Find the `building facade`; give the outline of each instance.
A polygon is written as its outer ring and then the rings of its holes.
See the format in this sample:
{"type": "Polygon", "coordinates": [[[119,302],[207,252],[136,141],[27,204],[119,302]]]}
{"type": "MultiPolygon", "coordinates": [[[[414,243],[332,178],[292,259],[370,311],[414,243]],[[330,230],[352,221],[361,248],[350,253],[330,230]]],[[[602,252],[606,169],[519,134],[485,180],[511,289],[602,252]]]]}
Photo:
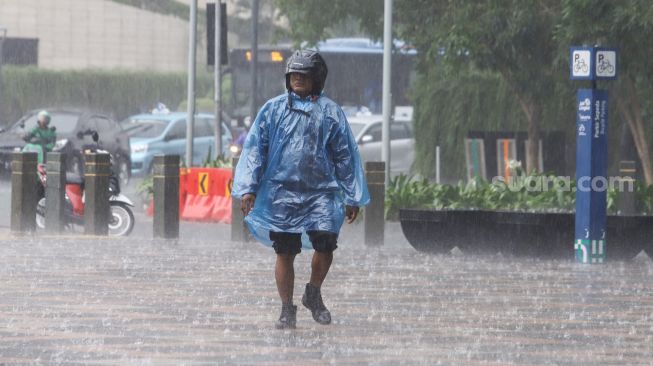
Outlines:
{"type": "MultiPolygon", "coordinates": [[[[6,28],[8,38],[27,39],[38,40],[38,52],[37,63],[39,67],[58,70],[67,69],[118,69],[162,71],[160,72],[183,71],[187,68],[189,28],[187,21],[173,16],[160,14],[107,0],[0,0],[0,28],[6,28]]],[[[205,59],[205,49],[198,47],[198,63],[205,59]]],[[[198,39],[206,36],[198,31],[198,39]]]]}

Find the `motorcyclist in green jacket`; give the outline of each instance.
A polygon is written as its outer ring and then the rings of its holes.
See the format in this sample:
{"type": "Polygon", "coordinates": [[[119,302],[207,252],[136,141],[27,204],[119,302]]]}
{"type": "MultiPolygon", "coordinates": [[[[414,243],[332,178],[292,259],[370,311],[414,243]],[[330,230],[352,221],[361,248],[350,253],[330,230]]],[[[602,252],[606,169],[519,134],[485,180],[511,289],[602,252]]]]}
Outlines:
{"type": "Polygon", "coordinates": [[[22,138],[29,143],[43,146],[45,149],[44,153],[47,152],[52,151],[56,141],[56,130],[54,127],[50,128],[49,125],[51,118],[50,114],[44,110],[38,113],[38,126],[35,127],[30,131],[22,138]]]}

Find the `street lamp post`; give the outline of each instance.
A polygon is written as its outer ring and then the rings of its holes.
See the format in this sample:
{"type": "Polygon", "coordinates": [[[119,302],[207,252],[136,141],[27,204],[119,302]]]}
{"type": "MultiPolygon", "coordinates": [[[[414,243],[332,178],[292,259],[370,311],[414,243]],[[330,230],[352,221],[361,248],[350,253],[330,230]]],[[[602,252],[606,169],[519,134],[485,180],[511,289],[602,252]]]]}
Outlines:
{"type": "Polygon", "coordinates": [[[187,102],[186,158],[186,167],[192,167],[193,147],[193,133],[195,109],[195,91],[196,57],[196,41],[197,19],[197,0],[192,0],[190,6],[189,36],[188,65],[188,79],[187,102]]]}
{"type": "Polygon", "coordinates": [[[257,89],[258,67],[258,29],[259,7],[260,5],[259,0],[252,0],[252,17],[251,56],[251,88],[250,113],[251,123],[253,123],[257,113],[257,89]]]}
{"type": "Polygon", "coordinates": [[[221,22],[222,18],[222,4],[221,0],[216,0],[214,16],[215,16],[214,29],[214,95],[215,127],[215,141],[214,145],[216,158],[221,155],[223,150],[222,141],[222,97],[221,93],[222,83],[222,62],[221,58],[222,52],[222,26],[221,22]]]}
{"type": "Polygon", "coordinates": [[[384,0],[384,33],[383,38],[384,42],[383,57],[382,111],[383,115],[382,130],[382,159],[385,163],[385,186],[389,186],[391,160],[390,137],[391,103],[391,74],[392,30],[392,0],[384,0]]]}
{"type": "Polygon", "coordinates": [[[5,116],[4,99],[4,88],[2,76],[2,67],[4,59],[3,58],[3,45],[6,38],[7,30],[8,29],[0,27],[0,124],[4,124],[5,120],[4,121],[5,116]]]}

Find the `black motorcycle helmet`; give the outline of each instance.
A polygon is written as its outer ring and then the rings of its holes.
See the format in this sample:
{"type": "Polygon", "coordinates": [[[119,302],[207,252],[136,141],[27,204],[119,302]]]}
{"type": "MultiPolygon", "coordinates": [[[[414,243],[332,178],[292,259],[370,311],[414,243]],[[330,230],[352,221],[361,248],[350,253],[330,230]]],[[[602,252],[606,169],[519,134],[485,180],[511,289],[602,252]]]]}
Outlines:
{"type": "Polygon", "coordinates": [[[290,79],[290,73],[300,73],[312,76],[313,82],[313,88],[312,95],[319,95],[323,90],[328,71],[326,64],[322,56],[317,51],[309,50],[296,50],[293,54],[287,61],[285,75],[287,92],[291,92],[290,79]]]}

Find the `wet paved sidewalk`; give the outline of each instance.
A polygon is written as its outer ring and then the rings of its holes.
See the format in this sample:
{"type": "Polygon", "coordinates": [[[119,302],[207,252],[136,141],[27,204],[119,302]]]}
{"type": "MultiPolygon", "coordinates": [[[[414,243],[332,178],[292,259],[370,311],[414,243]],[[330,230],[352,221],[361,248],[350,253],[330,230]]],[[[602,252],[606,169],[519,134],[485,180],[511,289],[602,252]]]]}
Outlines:
{"type": "MultiPolygon", "coordinates": [[[[154,242],[144,237],[121,240],[89,238],[48,238],[18,239],[0,236],[0,364],[177,365],[181,364],[288,365],[604,365],[653,365],[653,263],[646,261],[582,267],[573,263],[492,257],[432,256],[417,253],[402,240],[395,225],[388,229],[394,238],[382,249],[367,250],[360,245],[356,229],[344,234],[323,292],[335,322],[328,327],[314,323],[308,311],[300,306],[297,330],[278,331],[272,328],[280,310],[273,278],[274,258],[269,249],[256,244],[229,243],[226,225],[192,225],[185,233],[200,233],[196,239],[170,243],[154,242]]],[[[303,285],[307,279],[310,254],[302,253],[297,260],[295,302],[299,304],[303,285]]]]}

